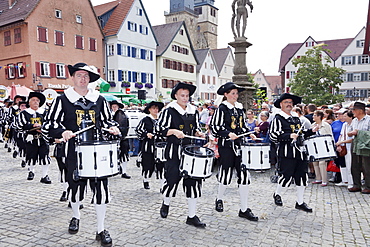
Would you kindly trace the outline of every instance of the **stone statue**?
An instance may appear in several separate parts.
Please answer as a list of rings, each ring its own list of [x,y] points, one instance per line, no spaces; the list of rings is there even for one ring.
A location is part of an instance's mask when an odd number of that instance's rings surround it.
[[[234,0],[232,4],[233,15],[232,16],[232,21],[231,25],[234,36],[234,38],[240,37],[244,37],[245,39],[245,33],[247,22],[248,12],[246,6],[248,4],[250,8],[252,14],[253,7],[252,2],[248,0]],[[241,28],[241,20],[243,20],[243,25]],[[235,31],[235,26],[236,28],[237,34]],[[235,23],[235,19],[236,17],[236,21]],[[237,9],[236,7],[237,4]]]

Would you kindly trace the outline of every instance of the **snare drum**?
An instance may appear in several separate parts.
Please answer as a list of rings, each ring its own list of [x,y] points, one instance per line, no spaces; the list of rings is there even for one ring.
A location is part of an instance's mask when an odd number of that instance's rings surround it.
[[[181,156],[180,171],[182,176],[187,176],[193,178],[209,178],[212,174],[212,167],[214,155],[214,151],[208,148],[201,147],[194,145],[188,145],[183,148],[183,152]]]
[[[155,145],[155,161],[158,162],[164,162],[166,161],[165,156],[165,152],[166,142],[156,142]]]
[[[270,169],[269,156],[270,147],[269,143],[247,143],[241,146],[242,158],[242,166],[245,166],[246,169],[257,170],[259,170]]]
[[[97,141],[93,142],[85,142],[77,144],[76,147],[78,163],[78,173],[80,177],[85,178],[101,178],[113,176],[117,175],[119,173],[119,169],[117,153],[117,142],[113,141]]]
[[[304,141],[304,145],[308,153],[308,161],[312,162],[316,161],[327,160],[335,159],[337,156],[336,154],[334,141],[331,135],[323,135],[319,136],[315,136],[307,138],[308,139]]]

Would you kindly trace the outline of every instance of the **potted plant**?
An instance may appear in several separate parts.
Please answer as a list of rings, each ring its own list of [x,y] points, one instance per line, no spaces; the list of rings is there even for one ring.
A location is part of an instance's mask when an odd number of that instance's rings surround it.
[[[123,81],[121,85],[121,87],[130,87],[131,86],[130,82],[124,81]]]
[[[109,82],[110,86],[112,87],[116,87],[116,82]]]
[[[153,88],[153,84],[151,83],[145,83],[145,87],[148,88]]]
[[[143,83],[141,82],[136,82],[135,85],[135,87],[139,89],[143,88]]]

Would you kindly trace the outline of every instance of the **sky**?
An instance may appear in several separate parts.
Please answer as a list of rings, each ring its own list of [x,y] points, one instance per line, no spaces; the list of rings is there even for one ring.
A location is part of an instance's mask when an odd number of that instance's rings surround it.
[[[246,58],[248,71],[254,73],[260,69],[267,75],[279,75],[278,71],[281,51],[288,43],[302,43],[310,36],[317,41],[350,38],[354,38],[366,24],[369,5],[370,0],[308,0],[252,0],[254,8],[251,14],[248,6],[249,15],[247,27],[245,35],[252,46],[248,48]],[[218,28],[218,48],[224,48],[228,46],[228,43],[234,40],[231,28],[231,17],[232,13],[231,6],[233,0],[215,0],[215,7],[219,8],[218,15],[219,19]],[[152,26],[163,24],[165,23],[164,12],[169,12],[170,0],[141,0],[147,13]],[[90,0],[94,6],[112,1],[111,0]]]

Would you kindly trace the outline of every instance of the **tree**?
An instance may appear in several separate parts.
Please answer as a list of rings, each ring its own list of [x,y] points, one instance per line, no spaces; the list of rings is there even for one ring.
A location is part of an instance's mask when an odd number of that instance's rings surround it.
[[[317,105],[330,104],[341,102],[344,100],[344,96],[339,94],[333,94],[333,92],[338,92],[339,88],[343,81],[340,76],[346,71],[340,68],[330,66],[331,59],[326,54],[332,52],[328,49],[323,48],[326,44],[315,46],[307,51],[304,56],[293,59],[292,63],[296,67],[298,67],[298,71],[288,84],[291,88],[291,92],[296,95],[301,96],[304,103],[313,103]]]

